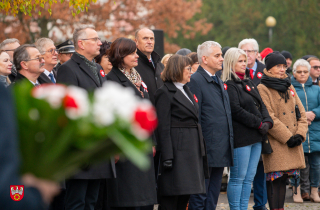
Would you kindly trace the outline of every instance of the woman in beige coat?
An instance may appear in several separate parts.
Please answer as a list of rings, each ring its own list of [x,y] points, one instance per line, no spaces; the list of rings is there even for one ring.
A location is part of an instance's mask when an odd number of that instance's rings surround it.
[[[268,55],[265,60],[266,68],[260,84],[258,87],[259,92],[263,101],[266,106],[271,117],[274,122],[274,126],[268,132],[268,137],[274,153],[262,155],[265,173],[267,174],[267,184],[268,200],[270,208],[282,210],[284,206],[285,195],[286,191],[286,180],[288,176],[298,178],[301,169],[305,168],[304,152],[301,143],[305,141],[308,125],[305,113],[305,110],[294,88],[291,84],[290,79],[286,73],[286,59],[278,52],[273,52]]]

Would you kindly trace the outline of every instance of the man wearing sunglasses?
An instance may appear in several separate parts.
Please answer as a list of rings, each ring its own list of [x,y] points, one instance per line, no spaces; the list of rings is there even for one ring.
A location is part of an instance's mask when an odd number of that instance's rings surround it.
[[[10,39],[6,39],[1,43],[0,44],[0,50],[3,50],[8,53],[8,54],[10,58],[11,63],[13,63],[13,56],[14,50],[18,48],[20,46],[19,41],[18,39],[12,38]],[[12,72],[8,77],[12,83],[14,81],[16,76],[17,76],[17,71],[15,65],[12,65],[11,73]]]
[[[51,39],[47,38],[39,38],[35,43],[35,45],[43,57],[45,61],[44,66],[44,70],[43,74],[40,75],[38,79],[40,83],[40,84],[49,83],[56,83],[56,75],[54,71],[53,73],[53,68],[54,68],[58,61],[58,57],[57,56],[58,54],[55,46],[53,41]]]
[[[311,57],[307,59],[307,60],[311,66],[310,73],[311,79],[312,77],[312,81],[314,85],[319,85],[320,87],[320,80],[319,82],[320,72],[320,62],[318,58],[316,57]]]
[[[22,45],[16,49],[13,55],[14,61],[13,59],[14,64],[16,67],[17,71],[17,75],[14,81],[14,82],[18,82],[27,79],[35,86],[41,85],[40,84],[38,80],[40,74],[44,72],[44,60],[38,49],[33,45],[25,44],[26,45]]]

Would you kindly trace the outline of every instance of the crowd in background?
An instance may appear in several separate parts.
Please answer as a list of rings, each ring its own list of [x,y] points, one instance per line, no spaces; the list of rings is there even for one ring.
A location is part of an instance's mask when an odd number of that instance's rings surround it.
[[[301,203],[307,200],[319,203],[320,161],[320,60],[316,56],[308,55],[298,59],[292,66],[293,56],[288,50],[280,52],[267,48],[259,52],[259,46],[256,40],[251,38],[240,41],[237,47],[222,47],[218,42],[208,41],[198,44],[197,53],[184,48],[173,54],[167,54],[161,58],[154,50],[155,38],[152,30],[143,28],[136,31],[134,40],[122,37],[118,38],[112,42],[102,41],[93,27],[78,27],[73,34],[73,40],[68,40],[56,46],[50,38],[40,38],[33,44],[19,44],[19,39],[4,39],[0,45],[0,95],[1,99],[0,154],[4,161],[0,163],[2,169],[0,173],[0,192],[5,194],[9,185],[23,183],[26,187],[25,197],[20,203],[3,199],[0,203],[8,209],[41,209],[92,210],[96,209],[127,210],[153,210],[156,203],[160,210],[181,210],[187,208],[191,210],[216,209],[220,192],[223,173],[226,167],[229,168],[229,179],[227,187],[227,193],[230,209],[234,210],[247,209],[253,184],[254,210],[266,210],[267,201],[270,209],[283,209],[288,181],[292,187],[294,202]],[[11,160],[10,155],[17,153],[13,107],[10,96],[4,86],[8,89],[23,80],[28,80],[35,86],[58,83],[77,86],[89,91],[102,87],[103,83],[113,81],[133,90],[135,94],[143,100],[150,100],[156,109],[159,123],[158,127],[151,137],[153,144],[150,150],[151,167],[146,171],[142,171],[129,161],[122,157],[115,157],[99,165],[89,165],[59,186],[55,183],[37,178],[30,174],[18,177],[18,156]]]

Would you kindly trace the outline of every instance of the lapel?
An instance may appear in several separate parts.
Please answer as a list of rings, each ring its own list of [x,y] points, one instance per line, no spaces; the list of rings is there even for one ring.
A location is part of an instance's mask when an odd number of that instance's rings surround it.
[[[198,112],[197,114],[196,107],[193,105],[197,103],[195,102],[192,97],[191,99],[193,103],[193,104],[189,101],[183,93],[177,89],[175,85],[171,82],[165,82],[165,86],[167,87],[170,92],[174,92],[174,98],[183,106],[192,112],[195,116],[196,117],[198,117]]]
[[[39,77],[38,76],[38,81],[40,84],[49,83],[53,83],[50,79],[45,73],[41,73]]]
[[[256,59],[257,65],[257,67],[253,80],[255,84],[259,84],[261,79],[261,78],[262,77],[258,78],[258,76],[257,76],[259,72],[263,74],[263,71],[265,67],[264,66],[264,65],[257,60]]]
[[[135,92],[135,94],[141,97],[142,97],[141,94],[136,87],[118,68],[114,67],[113,66],[112,70],[117,77],[118,77],[121,84],[125,87],[129,87],[133,88],[133,89]]]
[[[198,72],[205,78],[208,83],[213,83],[214,81],[209,75],[202,67],[202,66],[199,65],[197,72]]]
[[[95,83],[99,88],[101,85],[98,81],[97,82],[93,73],[85,63],[85,61],[76,54],[74,53],[71,58],[72,59],[77,63],[79,64],[80,69],[86,73]]]

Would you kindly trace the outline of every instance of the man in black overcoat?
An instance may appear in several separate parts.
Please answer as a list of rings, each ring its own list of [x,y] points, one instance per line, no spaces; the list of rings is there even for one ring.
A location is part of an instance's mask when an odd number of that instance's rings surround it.
[[[88,27],[80,27],[75,30],[73,36],[75,47],[75,51],[70,60],[60,66],[58,75],[57,76],[57,83],[60,83],[77,86],[85,89],[88,91],[92,91],[97,88],[101,87],[106,78],[102,67],[94,62],[94,57],[98,55],[101,43],[97,33],[94,28]],[[88,209],[93,210],[98,198],[100,179],[111,178],[115,177],[114,162],[112,162],[111,166],[108,164],[104,164],[97,166],[92,166],[88,165],[83,167],[83,170],[70,179],[66,180],[66,186],[65,209],[72,210],[77,209],[81,210]]]
[[[190,83],[188,85],[195,98],[198,103],[199,109],[199,121],[201,125],[206,145],[208,160],[210,178],[206,180],[206,194],[201,194],[191,195],[189,202],[189,209],[192,210],[208,209],[212,210],[216,209],[221,185],[223,171],[224,167],[229,167],[233,165],[233,131],[230,104],[228,94],[222,80],[215,75],[216,72],[222,69],[223,58],[222,57],[221,47],[219,43],[212,41],[208,41],[198,46],[197,52],[200,65],[195,73],[191,77]]]
[[[246,52],[247,56],[247,62],[246,76],[251,79],[257,87],[260,83],[261,79],[265,65],[257,60],[259,52],[259,46],[256,40],[252,38],[248,39],[244,39],[239,43],[238,47]],[[266,209],[265,205],[267,202],[266,176],[264,173],[264,166],[261,157],[258,165],[256,174],[253,182],[254,192],[254,199],[255,205],[253,206],[254,210],[264,210]]]

